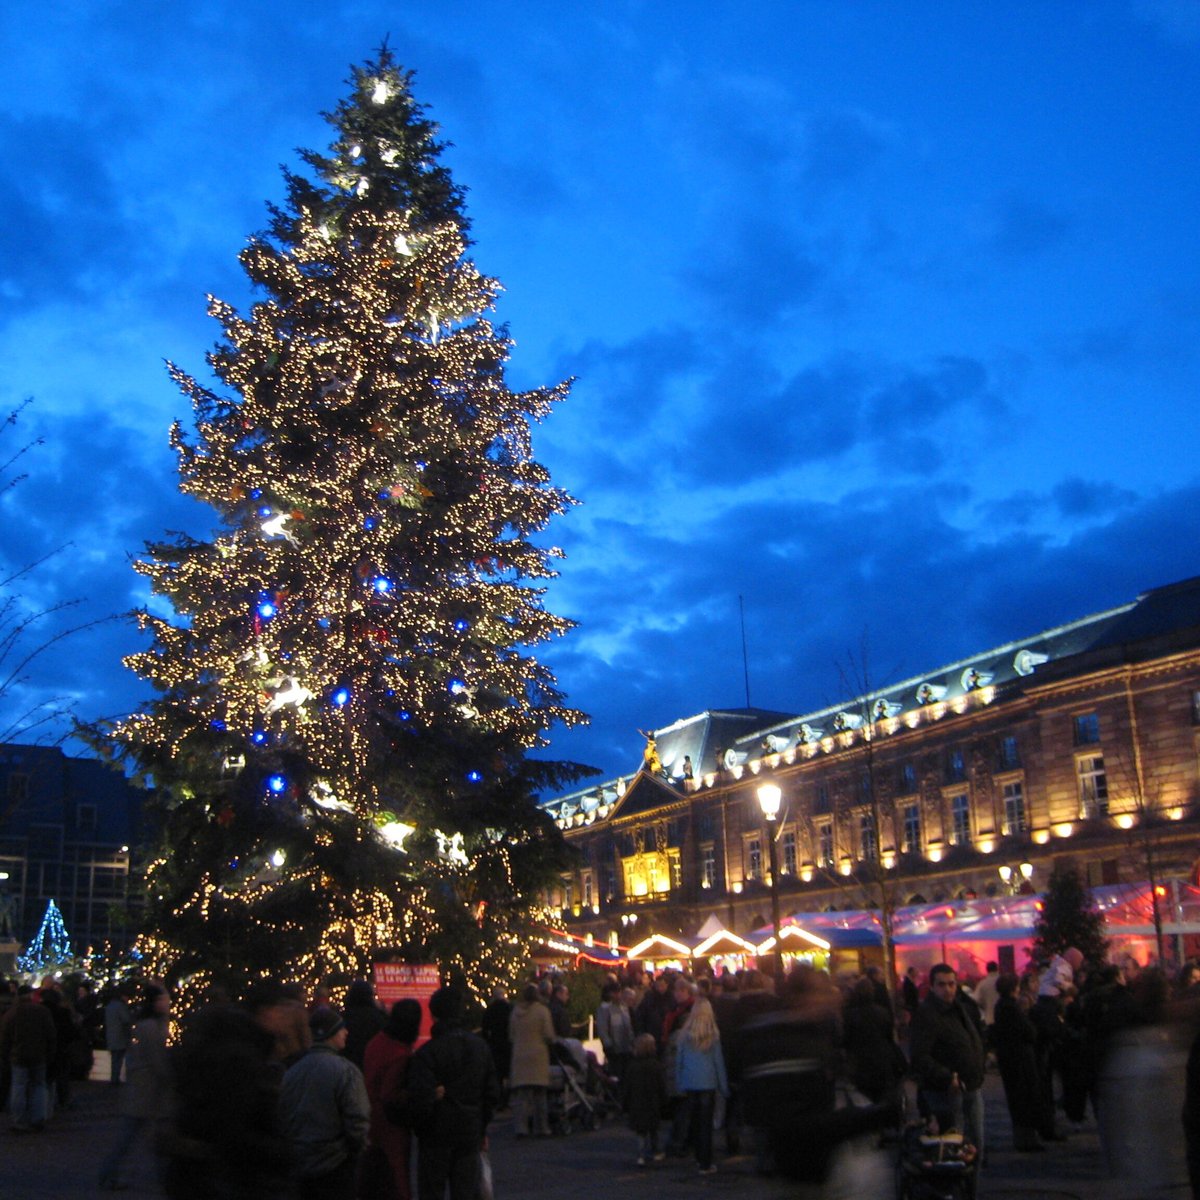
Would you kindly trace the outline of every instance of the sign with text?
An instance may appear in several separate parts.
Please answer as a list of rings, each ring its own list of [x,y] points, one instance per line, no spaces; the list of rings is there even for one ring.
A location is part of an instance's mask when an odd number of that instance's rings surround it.
[[[432,964],[378,963],[373,966],[376,997],[386,1011],[390,1012],[392,1005],[401,999],[415,999],[421,1004],[422,1014],[420,1033],[416,1045],[428,1040],[432,1023],[428,1005],[429,999],[441,984],[439,968]]]

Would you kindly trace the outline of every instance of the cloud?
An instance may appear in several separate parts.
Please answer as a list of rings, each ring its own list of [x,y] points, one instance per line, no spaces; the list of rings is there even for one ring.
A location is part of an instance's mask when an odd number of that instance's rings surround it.
[[[1010,196],[1002,202],[994,217],[990,240],[994,250],[1004,255],[1023,257],[1039,254],[1063,242],[1073,230],[1075,222],[1069,217],[1040,201],[1017,196]]]
[[[1064,517],[1076,519],[1090,519],[1111,514],[1115,511],[1133,505],[1138,499],[1136,493],[1106,481],[1098,482],[1072,477],[1056,485],[1052,492],[1053,500]]]

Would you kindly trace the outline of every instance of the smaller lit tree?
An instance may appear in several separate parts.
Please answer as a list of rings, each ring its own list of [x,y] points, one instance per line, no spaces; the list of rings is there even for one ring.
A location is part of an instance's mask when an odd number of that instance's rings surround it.
[[[61,912],[52,898],[48,903],[40,927],[24,953],[17,958],[17,966],[20,971],[30,974],[39,974],[60,969],[73,963],[69,936]]]
[[[1108,942],[1104,934],[1106,921],[1084,884],[1077,868],[1072,865],[1058,864],[1052,872],[1043,899],[1043,908],[1035,928],[1034,957],[1048,959],[1072,947],[1078,948],[1090,965],[1100,965],[1106,960]]]

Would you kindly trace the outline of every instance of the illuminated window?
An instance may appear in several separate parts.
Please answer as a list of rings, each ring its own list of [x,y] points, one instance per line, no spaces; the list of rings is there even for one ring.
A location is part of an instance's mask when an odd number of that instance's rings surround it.
[[[616,896],[616,872],[613,863],[605,863],[602,868],[603,894],[604,901],[612,901]]]
[[[1075,715],[1074,720],[1074,741],[1076,746],[1094,745],[1100,742],[1100,731],[1098,714],[1094,713]]]
[[[756,837],[747,841],[746,846],[747,870],[747,878],[751,880],[761,880],[763,876],[762,865],[762,844],[760,838]]]
[[[1021,781],[1011,781],[1003,785],[1002,794],[1004,812],[1003,831],[1004,836],[1023,834],[1027,830],[1023,785]]]
[[[971,837],[971,828],[969,798],[966,793],[960,793],[953,796],[950,801],[951,821],[950,840],[952,844],[961,845],[969,844]]]
[[[818,824],[816,828],[816,857],[819,866],[831,866],[834,859],[834,844],[833,825],[831,821],[826,821]]]
[[[593,894],[593,878],[591,872],[585,872],[582,878],[583,905],[589,909],[594,903]]]
[[[1108,791],[1103,755],[1088,755],[1078,758],[1077,766],[1080,800],[1080,815],[1085,818],[1103,816],[1108,813]]]
[[[795,875],[797,871],[797,845],[795,832],[790,830],[783,833],[781,840],[781,870],[783,874]]]
[[[921,846],[921,830],[920,807],[916,804],[911,804],[904,807],[903,812],[903,852],[910,854],[919,853]]]
[[[713,845],[708,845],[701,848],[701,882],[703,887],[711,889],[716,886],[716,868],[715,849]]]

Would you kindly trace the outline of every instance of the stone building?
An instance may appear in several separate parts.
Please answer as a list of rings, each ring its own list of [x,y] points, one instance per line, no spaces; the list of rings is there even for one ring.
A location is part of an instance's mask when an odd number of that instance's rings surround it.
[[[578,855],[578,865],[550,898],[568,929],[625,944],[646,932],[694,933],[710,917],[742,935],[770,923],[770,850],[775,851],[779,900],[786,913],[893,906],[1039,890],[1059,859],[1076,863],[1090,884],[1177,879],[1195,883],[1200,837],[1200,586],[1200,578],[1146,592],[1128,604],[995,648],[816,712],[794,715],[748,710],[708,711],[651,733],[639,771],[545,802]],[[782,799],[776,822],[765,821],[758,794],[763,784],[778,786]]]
[[[0,942],[25,946],[34,935],[50,900],[56,900],[76,954],[111,940],[123,943],[137,928],[142,898],[130,878],[131,848],[136,845],[144,792],[130,784],[119,771],[95,759],[68,757],[58,747],[0,744],[0,901],[5,919]]]

